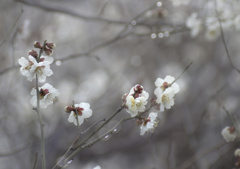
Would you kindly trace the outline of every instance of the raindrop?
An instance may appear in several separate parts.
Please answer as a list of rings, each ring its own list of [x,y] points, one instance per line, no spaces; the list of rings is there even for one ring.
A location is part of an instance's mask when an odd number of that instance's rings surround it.
[[[103,140],[106,141],[110,139],[111,135],[108,135],[104,136]]]
[[[71,162],[72,164],[73,159],[70,160],[66,162],[65,159],[66,161],[66,157],[64,156],[61,157],[60,156],[57,164],[57,166],[58,166],[62,168],[63,168],[67,167]]]
[[[169,32],[164,32],[164,36],[167,37],[169,36]]]
[[[162,2],[158,1],[160,2],[157,2],[157,6],[160,7],[162,6]]]
[[[73,159],[72,159],[67,162],[68,164],[72,163]]]
[[[156,39],[157,36],[156,33],[152,33],[151,36],[152,39]]]
[[[131,24],[134,26],[137,24],[136,20],[132,20]]]
[[[158,38],[163,38],[164,36],[164,34],[162,33],[158,33]]]
[[[58,60],[54,63],[58,66],[61,66],[62,64],[63,63],[59,60]]]

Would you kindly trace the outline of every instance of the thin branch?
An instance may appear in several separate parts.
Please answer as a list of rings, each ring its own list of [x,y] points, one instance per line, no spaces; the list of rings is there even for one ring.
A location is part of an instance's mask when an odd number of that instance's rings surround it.
[[[239,127],[237,123],[237,122],[229,112],[224,105],[222,107],[223,109],[226,113],[228,117],[231,121],[237,133],[237,137],[240,138],[240,132]]]
[[[32,169],[35,169],[37,163],[38,153],[36,153],[35,156],[33,167]]]
[[[20,152],[25,149],[26,149],[26,146],[24,146],[24,147],[10,151],[11,152],[3,152],[5,153],[1,152],[0,153],[0,157],[5,157],[14,155],[19,152]]]
[[[77,142],[81,139],[80,138],[81,135],[77,136],[77,137],[71,145],[67,151],[63,156],[57,163],[53,168],[53,169],[57,167],[58,166],[62,167],[66,165],[68,161],[72,159],[77,153],[81,151],[83,146],[82,145],[86,143],[89,140],[100,130],[113,118],[120,112],[124,109],[124,105],[121,106],[121,107],[106,120],[104,118],[104,123],[101,125],[95,130],[87,137],[81,141],[79,142],[81,143]],[[74,152],[71,152],[72,151]]]
[[[42,169],[46,169],[46,165],[45,152],[45,146],[44,131],[44,126],[41,115],[40,110],[40,103],[39,92],[38,81],[38,77],[36,73],[36,84],[37,100],[37,108],[35,109],[37,113],[40,127],[41,133],[41,151],[42,165]]]
[[[188,64],[178,77],[170,84],[170,86],[178,80],[185,72],[193,63],[193,62],[193,61],[189,63],[191,64]]]
[[[190,167],[196,162],[205,156],[219,149],[225,145],[226,143],[225,141],[218,144],[218,145],[206,150],[207,151],[205,151],[201,153],[197,156],[194,156],[189,159],[179,166],[176,168],[181,169],[186,169]]]
[[[1,48],[3,44],[7,41],[7,39],[10,34],[12,30],[16,25],[21,16],[23,12],[23,9],[21,9],[21,11],[19,15],[17,17],[13,24],[10,28],[5,35],[5,36],[0,44],[0,48]]]
[[[104,134],[92,141],[86,144],[82,145],[75,151],[69,156],[64,160],[63,164],[67,163],[70,160],[78,153],[82,150],[88,147],[90,147],[98,142],[104,138],[108,135],[109,135],[113,134],[115,129],[121,124],[124,122],[134,118],[135,117],[130,117],[128,118],[123,118],[113,127],[108,131],[104,133]]]
[[[86,16],[78,13],[72,10],[67,9],[63,7],[54,5],[55,4],[51,4],[48,2],[43,1],[25,0],[15,0],[15,1],[23,3],[27,5],[29,5],[35,7],[40,8],[46,11],[51,12],[57,12],[67,14],[71,16],[77,17],[84,20],[89,21],[93,21],[109,23],[121,24],[125,24],[128,22],[121,21],[117,21],[103,18],[99,17],[91,16]]]
[[[101,43],[89,49],[85,52],[73,54],[65,57],[61,59],[58,59],[58,61],[65,61],[70,59],[77,58],[83,56],[87,56],[91,55],[91,52],[93,52],[103,47],[108,46],[108,45],[113,43],[126,37],[132,34],[133,33],[129,31],[132,30],[128,28],[133,28],[133,25],[131,23],[134,19],[137,23],[138,18],[139,18],[147,11],[155,7],[156,7],[156,3],[155,3],[140,13],[129,22],[127,22],[123,28],[115,37],[111,39]],[[131,27],[128,26],[130,25]]]
[[[36,86],[37,102],[37,106],[35,110],[37,113],[40,127],[41,133],[41,149],[42,165],[42,169],[46,169],[46,161],[45,150],[45,146],[44,129],[44,124],[42,120],[42,117],[40,111],[40,94],[38,80],[38,76],[36,73]],[[44,50],[46,44],[46,40],[45,40],[42,48],[39,53],[39,56],[37,58],[37,62],[39,62],[41,56]]]
[[[226,42],[222,26],[222,23],[220,19],[219,14],[216,7],[216,1],[214,1],[215,3],[215,11],[220,25],[220,29],[221,37],[224,47],[225,50],[229,61],[232,68],[234,69],[239,73],[240,73],[240,69],[239,69],[234,65],[230,56],[228,48]]]
[[[202,122],[204,118],[207,113],[208,107],[210,103],[210,101],[216,98],[217,96],[218,95],[222,92],[226,85],[224,85],[215,92],[214,93],[214,94],[209,97],[206,102],[207,104],[203,111],[202,112],[200,117],[197,123],[196,122],[193,132],[189,135],[195,135],[198,130],[199,129]]]
[[[20,67],[19,65],[15,65],[11,66],[1,71],[0,70],[0,75],[2,75],[7,72],[9,71]]]

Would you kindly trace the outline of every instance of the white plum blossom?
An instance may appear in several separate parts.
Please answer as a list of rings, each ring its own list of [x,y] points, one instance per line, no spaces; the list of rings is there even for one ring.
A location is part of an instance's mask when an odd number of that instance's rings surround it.
[[[234,153],[235,158],[236,157],[240,157],[240,148],[237,148]]]
[[[88,103],[83,102],[79,104],[74,104],[74,110],[71,111],[69,116],[68,121],[71,123],[73,123],[77,126],[83,124],[85,118],[88,118],[92,116],[92,110],[90,108],[90,104]]]
[[[130,117],[135,117],[138,113],[139,112],[144,112],[145,108],[145,107],[147,104],[147,99],[149,98],[149,94],[143,89],[143,86],[137,84],[137,85],[134,86],[127,95],[125,99],[125,105],[127,109],[125,110],[132,116]]]
[[[140,129],[140,135],[144,135],[145,133],[145,132],[149,131],[152,132],[157,125],[158,122],[156,118],[157,118],[158,114],[155,112],[151,112],[146,120],[141,124]]]
[[[180,90],[179,86],[175,81],[174,83],[175,78],[171,76],[167,75],[164,79],[159,78],[155,81],[156,89],[155,88],[154,93],[157,97],[156,102],[158,104],[160,104],[160,111],[164,111],[164,108],[169,109],[174,105],[174,98],[175,94],[179,92]]]
[[[50,105],[53,104],[54,100],[59,96],[59,91],[56,89],[51,85],[47,83],[45,84],[41,87],[39,87],[39,95],[40,103],[40,107],[45,108]],[[30,101],[30,102],[35,108],[37,105],[37,95],[36,90],[34,87],[31,92],[31,95],[33,95]]]
[[[59,96],[59,91],[56,89],[51,85],[47,83],[45,84],[41,87],[39,87],[39,96],[40,106],[41,108],[45,108],[50,105],[53,104],[54,100]],[[31,92],[31,95],[33,95],[30,101],[30,102],[35,108],[37,105],[37,92],[35,88],[33,88]]]
[[[203,22],[199,19],[197,19],[197,13],[192,13],[190,17],[186,20],[186,27],[190,29],[191,31],[191,35],[192,37],[196,37],[199,33],[201,29],[202,23]]]
[[[171,1],[173,5],[174,6],[187,5],[189,4],[190,0],[171,0]]]
[[[236,134],[235,129],[236,128],[227,126],[223,129],[222,129],[221,133],[226,142],[229,142],[234,141],[237,135]]]
[[[45,82],[47,77],[51,76],[53,73],[51,69],[50,70],[50,65],[53,61],[53,58],[51,57],[45,56],[41,56],[41,58],[40,58],[38,63],[36,59],[37,58],[32,57],[34,56],[29,55],[28,57],[28,61],[26,58],[22,57],[18,60],[18,61],[21,66],[20,71],[23,76],[26,76],[29,81],[31,81],[36,78],[36,73],[38,76],[38,81],[41,82]]]
[[[94,169],[101,169],[101,167],[99,165],[93,168]]]
[[[234,152],[234,156],[240,158],[240,148],[237,148]]]
[[[179,85],[175,82],[174,83],[175,79],[173,76],[167,75],[164,79],[158,78],[157,78],[155,82],[155,86],[158,87],[154,90],[157,90],[158,88],[162,90],[163,92],[166,88],[170,87],[174,90],[174,94],[178,93],[180,90],[180,89]]]
[[[240,31],[240,15],[238,15],[234,18],[233,23],[233,24],[236,30],[239,31]]]
[[[215,40],[219,37],[221,32],[220,31],[220,24],[216,18],[210,17],[206,19],[206,30],[207,28],[205,35],[206,39],[211,41]]]

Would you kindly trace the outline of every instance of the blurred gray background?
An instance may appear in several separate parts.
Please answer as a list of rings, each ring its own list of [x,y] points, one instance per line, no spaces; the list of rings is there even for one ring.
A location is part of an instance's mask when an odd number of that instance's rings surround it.
[[[159,124],[154,133],[150,133],[140,136],[140,130],[133,120],[123,123],[116,134],[112,135],[110,139],[101,141],[91,147],[80,152],[66,168],[71,169],[91,169],[98,164],[104,169],[169,169],[180,168],[203,169],[227,169],[234,168],[235,158],[232,153],[238,147],[238,143],[223,144],[224,140],[221,135],[221,129],[227,125],[232,125],[224,110],[223,105],[237,120],[239,116],[239,94],[240,74],[231,66],[220,37],[214,41],[207,41],[202,31],[197,38],[191,38],[189,32],[185,27],[185,19],[195,10],[201,10],[201,5],[196,8],[196,4],[206,3],[202,1],[191,2],[188,6],[173,7],[170,1],[163,1],[161,7],[156,6],[157,1],[151,0],[44,0],[35,1],[29,0],[25,2],[33,2],[34,6],[16,1],[10,0],[0,0],[0,41],[4,42],[0,49],[0,140],[0,169],[24,169],[33,167],[36,153],[38,153],[37,168],[41,167],[40,148],[40,130],[36,113],[30,104],[30,91],[35,86],[20,74],[17,60],[21,57],[27,57],[28,50],[33,49],[33,41],[45,41],[57,43],[53,56],[55,61],[63,59],[60,65],[52,64],[53,76],[46,78],[48,82],[60,91],[58,102],[42,111],[45,131],[47,168],[51,168],[56,163],[57,159],[63,155],[77,135],[78,130],[73,124],[67,123],[68,115],[64,111],[64,106],[72,104],[73,99],[75,103],[89,102],[94,114],[81,126],[83,130],[98,120],[111,115],[122,103],[121,98],[123,94],[128,92],[136,84],[141,84],[150,95],[149,101],[153,96],[153,92],[155,87],[154,82],[159,77],[163,78],[167,75],[178,77],[188,64],[193,63],[177,82],[182,90],[175,96],[175,104],[173,108],[164,112],[159,115]],[[239,45],[239,32],[232,30],[224,34],[234,65],[240,68]],[[123,117],[130,117],[124,109],[108,127],[114,124]],[[162,38],[153,38],[155,34],[167,32],[172,30],[176,32]]]

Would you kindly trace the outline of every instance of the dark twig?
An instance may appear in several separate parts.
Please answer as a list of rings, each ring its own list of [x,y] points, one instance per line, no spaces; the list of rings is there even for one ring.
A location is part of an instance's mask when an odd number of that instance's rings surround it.
[[[199,156],[194,156],[189,159],[179,166],[176,168],[181,169],[186,169],[190,167],[196,162],[205,156],[219,149],[225,145],[226,144],[225,140],[224,142],[222,142],[211,148],[210,148],[203,152],[198,155]]]
[[[36,153],[35,156],[33,167],[33,169],[35,169],[37,163],[38,153]]]
[[[222,23],[220,19],[219,14],[216,7],[216,1],[214,1],[215,3],[215,11],[220,25],[220,29],[221,37],[225,50],[229,61],[232,68],[234,69],[239,73],[240,73],[240,69],[239,69],[234,65],[230,56],[228,48],[226,42],[222,26]]]
[[[109,23],[121,24],[125,24],[128,22],[120,21],[111,20],[99,17],[91,16],[86,16],[78,13],[72,10],[69,10],[65,8],[60,6],[56,6],[55,4],[51,4],[48,2],[43,1],[25,0],[15,0],[18,2],[24,3],[24,4],[39,8],[40,8],[46,11],[53,12],[57,12],[66,14],[88,21],[92,21],[97,22],[95,21]]]
[[[21,9],[21,11],[19,15],[17,17],[13,24],[10,28],[5,35],[5,36],[0,44],[0,49],[5,42],[6,42],[8,37],[12,30],[16,25],[21,16],[23,12],[23,9]]]

